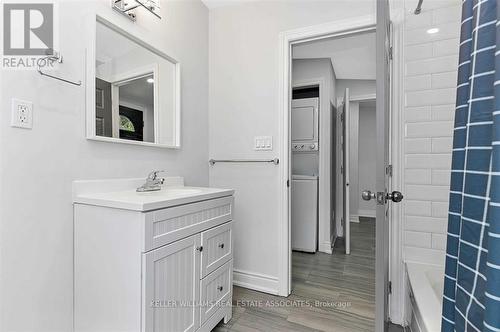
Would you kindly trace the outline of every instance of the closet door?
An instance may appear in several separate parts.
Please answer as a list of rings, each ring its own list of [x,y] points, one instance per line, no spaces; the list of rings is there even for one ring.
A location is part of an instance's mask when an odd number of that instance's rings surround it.
[[[143,255],[143,331],[150,332],[179,331],[194,331],[198,329],[200,321],[200,311],[197,305],[200,295],[200,254],[199,248],[201,241],[198,234],[154,250]]]

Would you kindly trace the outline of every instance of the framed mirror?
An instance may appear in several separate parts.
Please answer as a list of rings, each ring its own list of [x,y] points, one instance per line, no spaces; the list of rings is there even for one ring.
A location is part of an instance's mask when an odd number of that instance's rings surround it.
[[[180,148],[180,65],[175,59],[146,42],[148,37],[133,34],[97,15],[94,25],[93,37],[89,43],[87,61],[88,70],[87,89],[87,138],[92,140],[173,148]]]

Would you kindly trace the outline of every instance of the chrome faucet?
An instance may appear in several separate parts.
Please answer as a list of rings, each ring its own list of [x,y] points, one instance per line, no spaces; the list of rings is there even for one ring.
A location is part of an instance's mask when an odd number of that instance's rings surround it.
[[[138,192],[144,192],[157,191],[161,190],[161,186],[164,182],[165,180],[164,178],[160,178],[159,179],[158,174],[166,171],[161,170],[159,171],[152,171],[148,176],[145,183],[140,187],[139,187],[135,190]]]

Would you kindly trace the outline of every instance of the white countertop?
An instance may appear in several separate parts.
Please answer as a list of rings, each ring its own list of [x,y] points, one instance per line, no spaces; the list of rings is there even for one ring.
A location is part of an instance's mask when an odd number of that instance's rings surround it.
[[[154,210],[211,199],[233,195],[235,190],[203,187],[192,187],[180,185],[177,182],[172,185],[166,184],[160,191],[144,192],[138,192],[134,189],[123,189],[123,185],[116,186],[117,180],[104,180],[100,183],[93,181],[75,181],[73,193],[73,202],[77,204],[83,204],[145,212]],[[130,179],[131,183],[137,184],[137,179]],[[115,183],[114,185],[108,185],[111,181]],[[92,186],[92,190],[87,189]]]

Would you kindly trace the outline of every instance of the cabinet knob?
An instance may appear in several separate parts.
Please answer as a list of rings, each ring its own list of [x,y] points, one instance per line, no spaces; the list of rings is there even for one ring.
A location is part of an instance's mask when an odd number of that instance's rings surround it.
[[[223,286],[218,286],[217,288],[221,293],[223,290]]]
[[[203,250],[203,246],[198,246],[200,247],[196,247],[196,250],[200,252],[204,251]]]
[[[224,243],[222,243],[217,246],[222,249],[224,248]]]

